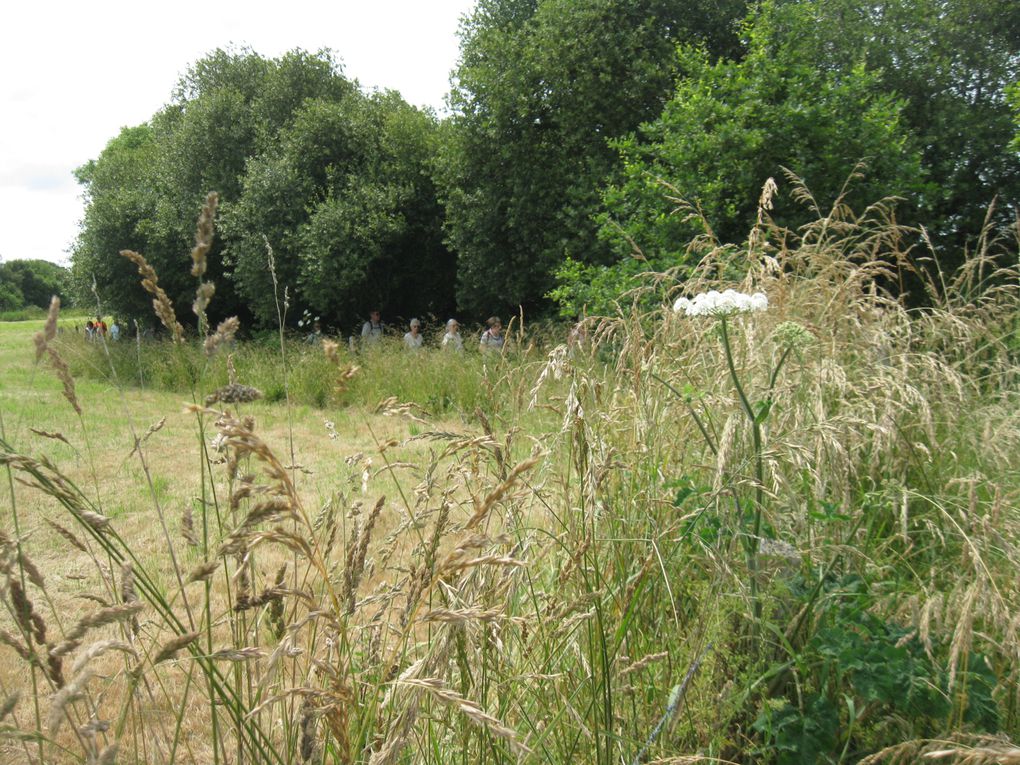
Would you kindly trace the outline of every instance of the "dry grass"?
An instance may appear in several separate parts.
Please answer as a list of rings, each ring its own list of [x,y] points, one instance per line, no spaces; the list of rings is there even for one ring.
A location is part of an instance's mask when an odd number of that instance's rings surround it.
[[[992,668],[1004,732],[1016,735],[1019,606],[1015,451],[1020,439],[1015,393],[1016,273],[1002,269],[993,238],[953,277],[925,270],[881,204],[857,218],[841,207],[799,233],[770,229],[765,203],[747,250],[694,242],[699,265],[684,293],[728,286],[768,293],[768,313],[730,319],[725,358],[716,321],[686,319],[667,308],[591,320],[588,346],[555,349],[541,365],[502,358],[484,370],[490,405],[463,421],[443,421],[397,399],[331,419],[252,401],[243,378],[216,393],[197,387],[188,406],[151,392],[115,392],[127,435],[115,436],[117,422],[90,426],[90,407],[111,404],[78,391],[82,412],[67,421],[5,424],[0,459],[8,470],[9,527],[3,541],[0,734],[11,762],[440,762],[629,762],[644,750],[654,762],[743,762],[768,760],[751,725],[760,710],[811,683],[797,668],[798,649],[827,617],[829,595],[791,597],[795,584],[849,571],[874,585],[873,614],[909,629],[944,673],[953,712],[938,723],[946,737],[965,726],[969,658],[980,655]],[[1016,750],[1006,739],[936,747],[895,738],[906,727],[873,707],[870,739],[845,731],[845,742],[875,757],[920,756],[971,762],[1010,761]],[[927,309],[910,309],[882,287],[908,282],[927,295]],[[207,340],[211,363],[228,363],[216,349],[237,326],[230,323]],[[331,349],[338,384],[349,370]],[[36,345],[60,353],[48,329]],[[644,290],[676,284],[667,273]],[[839,511],[820,521],[821,506]]]

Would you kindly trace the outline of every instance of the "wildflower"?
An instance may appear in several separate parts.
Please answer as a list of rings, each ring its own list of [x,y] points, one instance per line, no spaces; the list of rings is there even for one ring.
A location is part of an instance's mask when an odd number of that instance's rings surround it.
[[[796,322],[790,321],[786,321],[779,324],[773,332],[773,336],[779,345],[791,347],[796,350],[802,349],[812,344],[815,340],[814,335],[802,325]]]
[[[758,312],[766,310],[768,306],[767,296],[763,293],[746,294],[730,289],[720,292],[713,290],[696,295],[693,299],[682,297],[676,300],[673,306],[674,312],[683,312],[687,317],[702,316],[722,316],[748,312]]]

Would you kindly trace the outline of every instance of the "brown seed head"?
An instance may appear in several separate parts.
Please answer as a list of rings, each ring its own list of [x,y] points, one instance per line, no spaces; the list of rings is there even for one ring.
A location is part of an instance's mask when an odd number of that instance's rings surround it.
[[[214,221],[218,203],[218,193],[210,192],[207,196],[198,220],[196,230],[196,244],[191,253],[193,261],[192,275],[201,278],[207,270],[207,255],[212,243],[214,231]]]

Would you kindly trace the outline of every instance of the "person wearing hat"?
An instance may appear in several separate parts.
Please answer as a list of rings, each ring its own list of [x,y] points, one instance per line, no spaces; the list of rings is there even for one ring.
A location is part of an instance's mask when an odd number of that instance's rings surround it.
[[[457,351],[463,351],[463,341],[459,331],[459,324],[455,318],[450,318],[446,324],[446,332],[442,339],[442,348]]]
[[[410,322],[410,331],[404,334],[404,342],[407,347],[412,350],[417,350],[422,347],[423,337],[420,332],[420,321],[416,318],[412,318]]]

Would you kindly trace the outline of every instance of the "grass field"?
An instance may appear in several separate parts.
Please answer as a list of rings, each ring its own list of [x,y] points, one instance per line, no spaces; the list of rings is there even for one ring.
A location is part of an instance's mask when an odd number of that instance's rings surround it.
[[[65,335],[40,336],[43,362],[33,365],[36,322],[0,324],[2,460],[7,469],[3,525],[2,758],[8,762],[417,763],[841,763],[914,762],[926,754],[961,762],[1019,762],[1020,704],[1018,448],[1016,242],[991,240],[959,273],[924,282],[928,308],[911,310],[878,287],[917,265],[887,226],[868,220],[828,218],[773,247],[753,236],[748,250],[711,247],[683,294],[734,288],[766,297],[725,303],[714,314],[682,301],[675,277],[664,275],[619,316],[589,320],[584,344],[538,348],[524,332],[503,356],[324,352],[301,345],[234,347],[234,381],[223,348],[208,356],[197,343],[104,349]],[[73,395],[55,375],[65,361],[75,373]],[[249,404],[247,384],[279,392]],[[718,277],[746,271],[740,283]]]
[[[76,396],[82,410],[80,418],[62,396],[62,384],[44,363],[34,364],[32,338],[43,322],[0,323],[0,406],[4,438],[13,448],[30,453],[45,452],[100,513],[112,520],[136,557],[151,564],[158,588],[172,588],[176,568],[166,553],[170,546],[180,545],[178,566],[187,571],[203,561],[202,552],[182,541],[182,521],[186,508],[201,516],[197,495],[201,491],[204,460],[198,446],[196,418],[184,408],[194,402],[187,393],[139,388],[134,379],[123,385],[95,368],[76,382]],[[354,496],[374,502],[376,493],[398,493],[414,486],[398,468],[387,472],[378,447],[423,431],[420,422],[390,412],[378,413],[371,407],[323,409],[257,401],[241,408],[245,415],[255,418],[260,437],[277,448],[289,467],[292,482],[311,511]],[[109,586],[116,588],[116,578],[98,550],[76,548],[46,521],[73,527],[73,518],[51,497],[14,485],[6,498],[8,532],[31,540],[32,560],[46,579],[46,602],[57,628],[65,631],[95,608],[97,597],[111,603],[111,592],[102,593],[103,576],[95,577],[97,565],[105,568]],[[56,341],[72,364],[102,364],[103,351],[67,331]],[[24,666],[9,663],[0,668],[6,693],[22,685]],[[375,533],[384,536],[400,523],[399,513],[388,508],[378,519]],[[422,459],[426,441],[404,447],[401,460],[415,462]],[[13,494],[20,523],[16,533],[10,526],[10,503]],[[14,761],[33,756],[20,745],[7,748]],[[430,423],[451,430],[464,425],[454,419]],[[144,439],[144,462],[133,449],[136,436]],[[189,745],[185,762],[203,759]],[[187,722],[199,727],[210,724],[207,715]],[[167,528],[162,528],[158,515],[164,516]],[[341,535],[350,531],[341,523]]]

